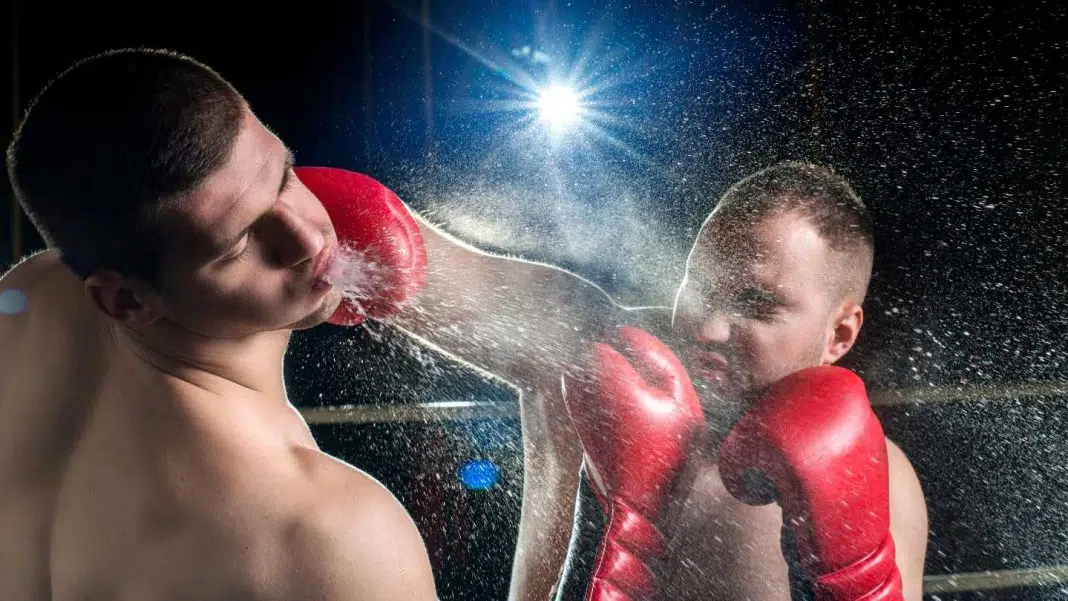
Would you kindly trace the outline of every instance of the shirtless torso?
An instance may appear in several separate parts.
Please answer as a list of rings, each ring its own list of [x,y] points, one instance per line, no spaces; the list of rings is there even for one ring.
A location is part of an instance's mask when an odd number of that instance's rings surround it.
[[[684,478],[688,484],[680,493],[674,514],[666,525],[672,539],[660,566],[658,599],[677,601],[697,601],[707,599],[812,599],[792,548],[782,546],[783,521],[781,508],[776,504],[748,506],[733,498],[728,492],[720,475],[713,452],[699,452],[691,459],[690,474]],[[897,445],[887,439],[888,463],[890,474],[890,527],[897,549],[896,562],[905,586],[904,592],[906,601],[921,601],[927,522],[920,483],[911,464]]]
[[[0,437],[5,441],[0,458],[0,577],[6,598],[29,601],[211,599],[432,599],[435,593],[426,554],[413,523],[394,498],[371,477],[320,452],[303,419],[287,401],[281,379],[272,393],[219,383],[211,388],[159,369],[114,341],[115,327],[87,301],[80,282],[47,251],[24,261],[0,280],[0,290],[20,290],[28,300],[24,312],[0,315]]]
[[[657,576],[658,590],[653,599],[667,601],[702,601],[707,599],[802,600],[813,598],[801,574],[790,545],[783,546],[783,520],[781,508],[776,504],[749,506],[731,496],[724,484],[717,465],[718,446],[735,417],[705,408],[709,426],[705,439],[694,447],[659,525],[668,539],[667,550],[652,567]],[[897,549],[897,563],[905,584],[905,600],[918,601],[922,598],[922,578],[926,544],[927,516],[919,481],[911,464],[899,447],[886,439],[891,495],[890,499],[891,529]],[[670,309],[644,308],[626,312],[621,317],[631,324],[644,328],[666,341],[672,340]],[[570,578],[569,570],[588,575],[593,557],[589,544],[598,545],[601,538],[576,531],[580,547],[571,560],[577,564],[565,568],[565,579]],[[590,487],[582,487],[579,494],[580,514],[596,525],[601,519]],[[559,599],[569,599],[576,593],[569,589]]]

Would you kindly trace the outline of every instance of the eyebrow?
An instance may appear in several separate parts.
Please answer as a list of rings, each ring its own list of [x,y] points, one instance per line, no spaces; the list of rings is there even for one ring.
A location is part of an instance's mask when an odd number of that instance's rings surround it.
[[[772,303],[778,305],[785,305],[786,301],[774,292],[763,288],[755,287],[748,287],[739,292],[738,298],[746,302],[759,302]]]
[[[286,189],[290,182],[292,172],[295,162],[295,156],[293,152],[290,148],[286,147],[282,175],[277,192],[278,196]],[[254,226],[259,219],[259,215],[249,225],[220,245],[220,251],[224,252],[230,249],[243,239]]]

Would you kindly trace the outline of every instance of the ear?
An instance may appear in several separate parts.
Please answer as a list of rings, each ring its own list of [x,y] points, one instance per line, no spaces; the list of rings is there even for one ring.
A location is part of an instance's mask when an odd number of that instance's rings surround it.
[[[847,298],[829,326],[827,338],[822,360],[825,365],[834,364],[852,348],[863,324],[863,309],[859,304]]]
[[[112,318],[130,325],[147,325],[160,317],[159,313],[146,302],[149,298],[149,293],[146,287],[121,276],[113,272],[106,271],[92,274],[85,280],[84,288],[93,304],[102,312]]]

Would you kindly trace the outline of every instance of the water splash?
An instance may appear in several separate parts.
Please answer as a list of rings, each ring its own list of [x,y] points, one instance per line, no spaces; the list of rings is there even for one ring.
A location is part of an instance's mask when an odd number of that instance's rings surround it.
[[[326,279],[340,291],[343,302],[357,306],[361,306],[382,290],[387,288],[396,278],[396,269],[375,260],[372,251],[346,243],[340,243],[326,272]]]

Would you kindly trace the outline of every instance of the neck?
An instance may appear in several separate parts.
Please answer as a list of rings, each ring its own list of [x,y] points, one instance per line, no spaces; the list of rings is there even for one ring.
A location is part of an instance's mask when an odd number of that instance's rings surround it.
[[[121,350],[128,351],[132,360],[185,381],[199,388],[221,395],[238,391],[285,399],[283,376],[283,359],[290,336],[290,330],[267,331],[238,338],[217,338],[194,333],[162,319],[149,326],[136,328],[120,324],[111,325],[112,339]]]

